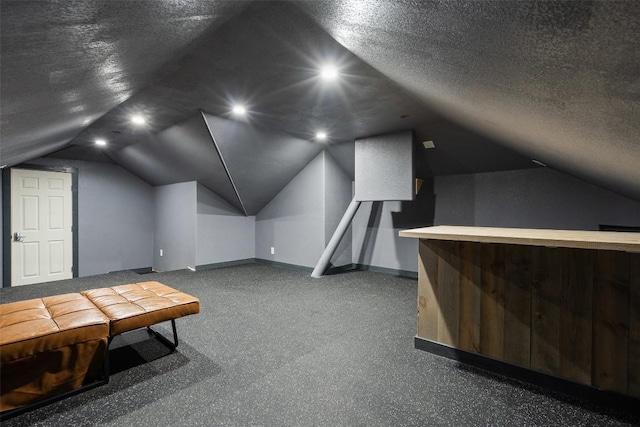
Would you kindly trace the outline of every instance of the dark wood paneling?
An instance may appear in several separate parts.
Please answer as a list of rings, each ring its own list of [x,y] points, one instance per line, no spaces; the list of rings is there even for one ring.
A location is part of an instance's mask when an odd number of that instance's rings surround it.
[[[629,344],[628,377],[628,394],[636,398],[640,398],[640,253],[630,254],[630,309],[629,332]]]
[[[504,301],[505,279],[505,246],[500,244],[481,244],[481,309],[480,342],[481,354],[498,359],[502,359],[504,347]]]
[[[505,307],[504,316],[504,349],[503,360],[524,367],[530,367],[531,343],[531,308],[532,264],[533,246],[505,245],[506,261]]]
[[[629,255],[623,252],[607,251],[597,251],[596,256],[594,280],[593,324],[593,385],[608,390],[627,394],[628,374],[629,291]]]
[[[440,310],[439,311],[437,341],[444,344],[452,346],[458,346],[458,338],[460,314],[459,309],[460,304],[459,300],[460,286],[460,263],[458,251],[458,243],[450,241],[441,241],[438,263],[438,285],[437,296]]]
[[[426,339],[437,340],[438,318],[439,306],[436,298],[438,286],[437,278],[438,272],[438,257],[437,252],[439,242],[435,241],[419,240],[419,247],[418,272],[419,275],[418,286],[418,336]]]
[[[580,383],[619,393],[640,397],[640,255],[616,251],[462,242],[421,240],[419,269],[418,336],[432,341]]]
[[[532,247],[534,262],[532,292],[532,305],[531,368],[554,375],[558,375],[560,370],[560,354],[559,350],[560,332],[560,311],[562,264],[562,249],[554,248]]]
[[[592,378],[592,311],[593,289],[594,251],[578,249],[564,249],[563,254],[563,273],[562,284],[560,346],[560,376],[585,384],[591,384]]]
[[[480,254],[479,252],[480,244],[469,242],[460,242],[459,246],[460,260],[460,316],[459,347],[464,350],[476,353],[480,353],[480,314],[481,300],[480,277]]]

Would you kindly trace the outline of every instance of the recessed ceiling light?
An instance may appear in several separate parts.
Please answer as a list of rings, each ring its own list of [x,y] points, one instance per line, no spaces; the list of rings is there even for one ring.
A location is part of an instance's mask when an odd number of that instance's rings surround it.
[[[236,115],[243,115],[246,113],[246,109],[244,106],[240,105],[235,105],[232,110],[232,112]]]
[[[146,122],[145,117],[139,114],[138,114],[131,116],[131,121],[136,125],[144,125]]]
[[[316,139],[319,141],[323,141],[327,139],[327,135],[326,132],[320,132],[316,133]]]
[[[328,81],[335,80],[338,76],[339,75],[338,70],[335,66],[329,65],[327,65],[322,68],[320,72],[320,77],[324,80]]]
[[[106,141],[103,139],[97,139],[95,142],[96,145],[101,146],[106,146]]]

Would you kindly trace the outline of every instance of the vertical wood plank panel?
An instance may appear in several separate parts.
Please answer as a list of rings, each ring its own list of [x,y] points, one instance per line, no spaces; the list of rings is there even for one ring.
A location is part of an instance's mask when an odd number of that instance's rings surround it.
[[[479,250],[480,244],[469,242],[460,242],[460,316],[459,347],[464,350],[480,354],[480,302],[481,298],[480,277],[480,265]]]
[[[482,244],[481,249],[481,288],[482,292],[481,299],[480,349],[482,354],[497,359],[501,359],[503,355],[504,331],[504,299],[505,277],[505,245],[497,244]]]
[[[419,239],[418,275],[418,331],[417,335],[422,338],[437,341],[438,319],[439,308],[436,297],[438,286],[437,278],[438,260],[437,249],[438,241]]]
[[[531,368],[554,375],[560,375],[560,308],[562,269],[562,249],[542,247],[532,247],[534,270],[533,268],[532,299],[531,347]]]
[[[628,394],[636,398],[640,398],[640,253],[630,254],[630,311],[629,334],[628,387]]]
[[[560,376],[585,384],[591,384],[592,358],[592,317],[594,256],[595,251],[579,249],[566,249],[563,255],[563,267],[561,311],[560,350]]]
[[[460,274],[459,267],[458,242],[450,241],[443,241],[440,247],[438,262],[438,289],[437,296],[441,315],[438,320],[438,330],[437,339],[440,343],[456,347],[458,346],[459,319],[459,288]]]
[[[601,388],[627,394],[629,311],[629,256],[626,252],[608,251],[598,251],[596,257],[594,281],[593,326],[593,343],[594,347],[593,362],[593,385]]]
[[[532,282],[531,267],[533,250],[531,246],[511,245],[506,245],[506,260],[505,271],[506,275],[504,325],[504,353],[503,357],[505,361],[524,367],[530,367],[531,343],[531,286]]]

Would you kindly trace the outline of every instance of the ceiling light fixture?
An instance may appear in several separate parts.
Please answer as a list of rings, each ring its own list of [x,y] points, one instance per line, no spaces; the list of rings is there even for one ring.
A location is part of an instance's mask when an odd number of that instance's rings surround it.
[[[146,122],[145,117],[139,114],[138,114],[131,116],[131,121],[136,125],[144,125]]]
[[[327,81],[331,81],[336,79],[339,75],[338,70],[335,66],[329,65],[327,65],[322,68],[320,72],[320,76],[323,80]]]
[[[316,139],[319,141],[325,141],[327,139],[327,135],[326,132],[320,132],[316,133]]]
[[[238,115],[243,115],[246,113],[246,109],[244,106],[240,105],[235,105],[232,110],[233,114]]]
[[[97,139],[95,142],[96,145],[101,146],[106,146],[106,141],[103,139]]]

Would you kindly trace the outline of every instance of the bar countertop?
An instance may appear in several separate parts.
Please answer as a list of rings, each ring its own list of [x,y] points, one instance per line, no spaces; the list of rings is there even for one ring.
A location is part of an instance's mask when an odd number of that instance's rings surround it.
[[[486,243],[493,243],[514,244],[536,246],[559,247],[636,252],[640,252],[640,233],[572,230],[534,229],[457,226],[456,226],[433,226],[399,231],[401,237],[442,240],[463,241]]]

